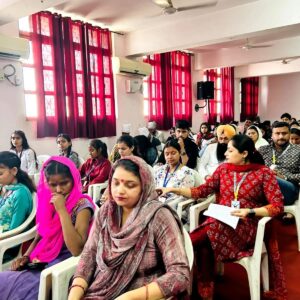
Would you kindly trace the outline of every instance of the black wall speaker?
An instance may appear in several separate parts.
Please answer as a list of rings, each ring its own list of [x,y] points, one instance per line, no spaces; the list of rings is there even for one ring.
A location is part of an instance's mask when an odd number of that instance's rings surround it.
[[[197,82],[197,98],[198,100],[205,99],[214,99],[214,82],[212,81],[200,81],[202,82]]]

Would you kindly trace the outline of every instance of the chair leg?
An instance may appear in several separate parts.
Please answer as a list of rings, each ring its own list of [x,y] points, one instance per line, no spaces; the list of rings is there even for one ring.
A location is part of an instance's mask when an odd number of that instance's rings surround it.
[[[298,251],[300,251],[300,215],[298,215],[298,211],[296,210],[294,215],[296,224],[297,233],[298,247]]]
[[[251,300],[260,300],[260,277],[259,270],[261,269],[253,267],[249,264],[247,270],[249,285],[250,290]]]
[[[264,291],[268,291],[269,289],[269,274],[268,259],[268,255],[264,254],[263,256],[262,254],[262,262],[261,266],[262,278],[263,289]]]

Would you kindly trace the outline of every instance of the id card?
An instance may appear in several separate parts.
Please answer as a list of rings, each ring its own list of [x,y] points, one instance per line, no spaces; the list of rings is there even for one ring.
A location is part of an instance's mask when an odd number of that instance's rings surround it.
[[[236,200],[232,200],[231,203],[231,207],[236,209],[240,209],[240,202]]]

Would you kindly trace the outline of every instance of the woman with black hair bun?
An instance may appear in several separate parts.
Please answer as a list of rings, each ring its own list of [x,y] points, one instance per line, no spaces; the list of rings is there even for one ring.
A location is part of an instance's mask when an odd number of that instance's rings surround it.
[[[83,187],[83,192],[88,193],[88,186],[91,184],[102,183],[108,180],[109,175],[111,168],[111,164],[108,158],[107,147],[105,143],[98,139],[94,139],[90,141],[89,148],[90,158],[81,166],[80,171]]]
[[[26,172],[29,174],[27,175],[33,175],[38,172],[38,168],[37,157],[35,152],[29,145],[26,137],[24,132],[20,130],[16,130],[12,133],[11,138],[11,145],[10,152],[17,154],[21,161],[21,169]]]

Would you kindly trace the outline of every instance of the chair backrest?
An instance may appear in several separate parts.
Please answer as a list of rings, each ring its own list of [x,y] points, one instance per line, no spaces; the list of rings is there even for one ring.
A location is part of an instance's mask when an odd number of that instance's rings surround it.
[[[41,168],[44,162],[50,158],[50,155],[39,155],[37,156],[38,166],[38,170],[41,170]]]
[[[85,161],[82,157],[79,156],[78,158],[79,160],[79,166],[81,167]]]
[[[195,181],[194,186],[197,187],[203,183],[204,183],[202,179],[202,178],[197,170],[193,170],[194,180]]]
[[[88,195],[93,199],[94,203],[98,200],[99,200],[101,195],[101,191],[107,187],[108,185],[108,181],[107,181],[103,183],[89,185],[88,190]]]
[[[35,217],[36,213],[37,202],[36,197],[36,193],[33,193],[32,197],[33,201],[33,203],[32,210],[30,214],[24,222],[16,228],[12,230],[10,230],[0,234],[0,240],[2,240],[10,237],[15,236],[21,233],[26,230],[33,221]]]

